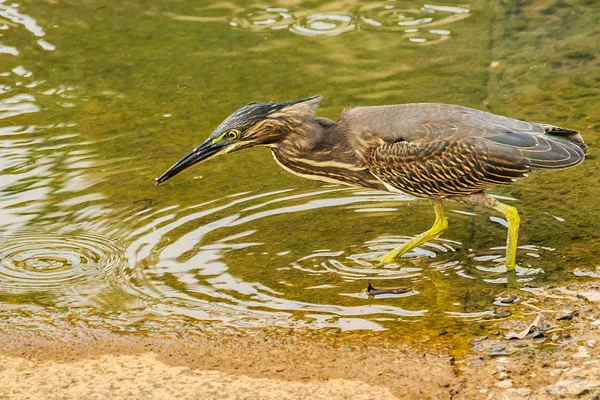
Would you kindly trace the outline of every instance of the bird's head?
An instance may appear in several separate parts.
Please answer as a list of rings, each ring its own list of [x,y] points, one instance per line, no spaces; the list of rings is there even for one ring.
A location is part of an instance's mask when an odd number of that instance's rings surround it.
[[[295,101],[279,102],[263,102],[251,103],[237,110],[222,122],[207,139],[156,179],[156,184],[160,184],[175,175],[193,165],[223,154],[259,145],[268,146],[274,146],[290,132],[314,117],[315,112],[321,99],[321,95]]]

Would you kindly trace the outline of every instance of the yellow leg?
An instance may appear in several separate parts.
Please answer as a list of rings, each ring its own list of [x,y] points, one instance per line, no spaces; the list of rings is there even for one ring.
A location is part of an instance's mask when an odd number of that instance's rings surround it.
[[[383,264],[392,262],[397,258],[418,246],[428,241],[436,238],[448,228],[448,223],[443,211],[443,201],[440,199],[432,199],[430,201],[434,209],[436,216],[436,218],[432,228],[391,251],[383,256],[381,260]]]
[[[517,208],[498,202],[492,207],[504,215],[508,223],[507,247],[506,254],[506,259],[505,263],[507,271],[514,271],[516,264],[516,253],[518,237],[518,232],[520,221],[520,219]]]

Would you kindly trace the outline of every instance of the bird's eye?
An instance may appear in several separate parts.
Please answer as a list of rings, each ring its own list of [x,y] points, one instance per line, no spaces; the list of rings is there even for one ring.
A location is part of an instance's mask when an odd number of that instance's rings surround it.
[[[239,132],[235,130],[229,130],[226,135],[227,135],[227,138],[231,140],[234,140],[238,138]]]

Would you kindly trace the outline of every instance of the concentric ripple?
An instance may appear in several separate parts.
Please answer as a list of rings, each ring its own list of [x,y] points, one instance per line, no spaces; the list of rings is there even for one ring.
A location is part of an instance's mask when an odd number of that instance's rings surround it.
[[[386,1],[366,3],[357,10],[299,10],[280,7],[264,6],[241,11],[232,18],[229,25],[253,31],[288,30],[293,33],[305,36],[336,36],[363,28],[371,30],[386,31],[395,31],[403,33],[402,37],[413,43],[422,44],[430,44],[446,40],[450,37],[451,32],[444,25],[467,18],[471,15],[469,9],[465,7],[424,4],[420,7],[415,7],[414,3],[403,3]]]
[[[353,282],[359,280],[396,280],[417,278],[421,276],[423,268],[417,264],[425,259],[437,258],[439,253],[452,252],[456,250],[451,244],[460,245],[460,243],[441,239],[429,242],[406,253],[398,262],[385,265],[380,265],[380,258],[386,253],[408,241],[413,238],[406,236],[384,236],[368,241],[362,246],[367,252],[358,252],[346,255],[344,251],[335,252],[327,251],[318,251],[302,258],[292,264],[294,268],[315,275],[322,275],[332,273],[336,274],[346,282]]]
[[[68,286],[74,289],[100,284],[108,284],[114,281],[123,281],[126,262],[122,250],[105,238],[91,234],[65,235],[41,234],[28,232],[5,236],[0,241],[0,280],[4,292],[13,292],[50,291],[59,292]]]
[[[450,23],[470,17],[469,9],[463,7],[441,6],[426,4],[419,8],[415,8],[414,3],[384,2],[368,3],[360,8],[360,13],[361,19],[370,26],[383,29],[402,30],[413,28],[427,28],[444,25]]]
[[[430,44],[446,40],[450,37],[451,32],[445,25],[470,17],[469,9],[462,7],[425,4],[419,8],[415,8],[414,3],[381,2],[364,5],[360,11],[361,19],[367,29],[404,32],[403,38],[413,43],[420,44]]]
[[[327,13],[320,13],[311,15],[305,18],[302,18],[291,26],[290,30],[295,33],[306,36],[317,36],[321,35],[334,36],[353,31],[357,29],[357,20],[356,16],[350,13],[332,12]]]
[[[356,16],[350,13],[342,12],[327,12],[310,14],[304,11],[296,10],[290,10],[286,8],[265,6],[243,11],[232,18],[230,25],[232,26],[254,31],[263,31],[288,29],[294,33],[305,36],[315,36],[324,35],[333,36],[342,34],[357,29],[357,25],[358,21]]]
[[[232,26],[255,31],[286,29],[293,23],[295,18],[292,15],[287,8],[262,6],[264,7],[261,7],[245,10],[236,15],[229,24]]]

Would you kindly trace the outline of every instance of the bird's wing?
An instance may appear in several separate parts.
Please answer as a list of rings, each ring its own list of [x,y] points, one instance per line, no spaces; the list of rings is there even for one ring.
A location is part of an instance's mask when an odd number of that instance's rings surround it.
[[[472,141],[484,147],[494,148],[493,143],[500,145],[494,155],[499,159],[503,157],[522,157],[530,169],[547,168],[564,168],[582,163],[585,155],[586,147],[577,131],[534,123],[530,123],[461,106],[429,103],[417,103],[389,106],[356,108],[346,111],[341,118],[351,133],[350,142],[360,156],[365,149],[371,149],[366,143],[388,143],[407,142],[416,144],[445,143]]]
[[[478,192],[500,184],[508,183],[526,174],[531,168],[531,163],[518,152],[506,152],[506,145],[486,141],[479,138],[467,137],[463,138],[445,139],[414,143],[403,141],[387,143],[372,147],[364,161],[371,173],[387,186],[420,197],[440,197],[464,195]]]

